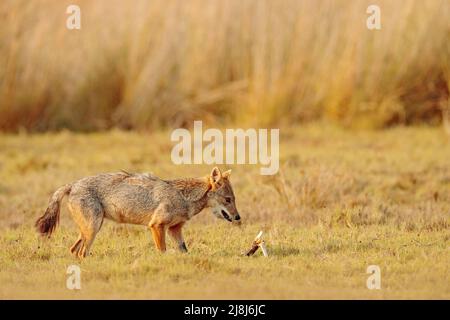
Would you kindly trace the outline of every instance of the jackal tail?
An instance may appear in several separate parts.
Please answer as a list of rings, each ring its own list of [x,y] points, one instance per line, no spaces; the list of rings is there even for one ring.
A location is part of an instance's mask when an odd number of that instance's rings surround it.
[[[43,216],[42,216],[36,221],[35,226],[38,232],[42,235],[46,235],[50,237],[59,222],[60,210],[60,204],[65,195],[69,194],[71,190],[72,186],[70,185],[66,185],[56,190],[56,191],[50,199],[48,207],[45,212]]]

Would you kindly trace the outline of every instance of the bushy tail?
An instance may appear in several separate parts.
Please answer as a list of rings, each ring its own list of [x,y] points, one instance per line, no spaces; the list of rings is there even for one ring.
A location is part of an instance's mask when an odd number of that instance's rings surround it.
[[[49,238],[56,227],[59,221],[60,209],[60,203],[65,195],[70,193],[72,186],[70,185],[65,185],[57,190],[53,195],[49,202],[49,205],[45,212],[43,216],[38,219],[35,224],[38,232],[42,235],[47,235]]]

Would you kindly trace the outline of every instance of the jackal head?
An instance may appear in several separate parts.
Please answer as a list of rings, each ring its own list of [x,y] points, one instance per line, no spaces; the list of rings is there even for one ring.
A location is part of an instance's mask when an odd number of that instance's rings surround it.
[[[207,207],[211,208],[213,214],[219,218],[224,219],[230,222],[240,224],[240,216],[236,207],[235,200],[235,196],[229,178],[231,173],[231,169],[222,173],[219,168],[215,167],[212,171],[209,177],[209,181],[211,188],[207,194]]]

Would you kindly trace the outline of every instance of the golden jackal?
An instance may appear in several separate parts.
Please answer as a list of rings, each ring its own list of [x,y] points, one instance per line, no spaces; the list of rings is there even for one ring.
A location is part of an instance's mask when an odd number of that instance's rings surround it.
[[[60,208],[60,203],[64,196],[68,195],[68,206],[73,219],[79,227],[80,232],[77,240],[69,250],[80,258],[84,258],[88,253],[97,233],[100,230],[104,217],[120,223],[129,223],[149,226],[156,246],[161,251],[166,251],[165,235],[167,228],[169,233],[177,243],[181,251],[188,252],[182,234],[182,228],[185,222],[205,208],[210,208],[217,217],[225,219],[231,222],[235,221],[239,223],[240,219],[235,203],[235,197],[229,179],[231,170],[222,173],[216,166],[209,175],[201,178],[190,178],[170,180],[164,180],[150,174],[129,174],[125,172],[99,175],[85,178],[59,188],[52,196],[45,214],[36,221],[36,227],[41,234],[50,236],[54,230],[59,220]]]

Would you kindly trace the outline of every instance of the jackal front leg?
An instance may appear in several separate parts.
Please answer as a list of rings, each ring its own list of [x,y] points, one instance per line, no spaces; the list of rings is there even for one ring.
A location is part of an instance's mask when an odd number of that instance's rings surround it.
[[[163,224],[151,224],[149,226],[152,233],[153,239],[158,250],[162,252],[166,252],[166,245],[165,240],[166,226]]]
[[[183,222],[169,228],[169,233],[170,235],[176,242],[180,251],[185,252],[187,252],[188,251],[182,235],[182,228],[184,224],[184,222]]]

